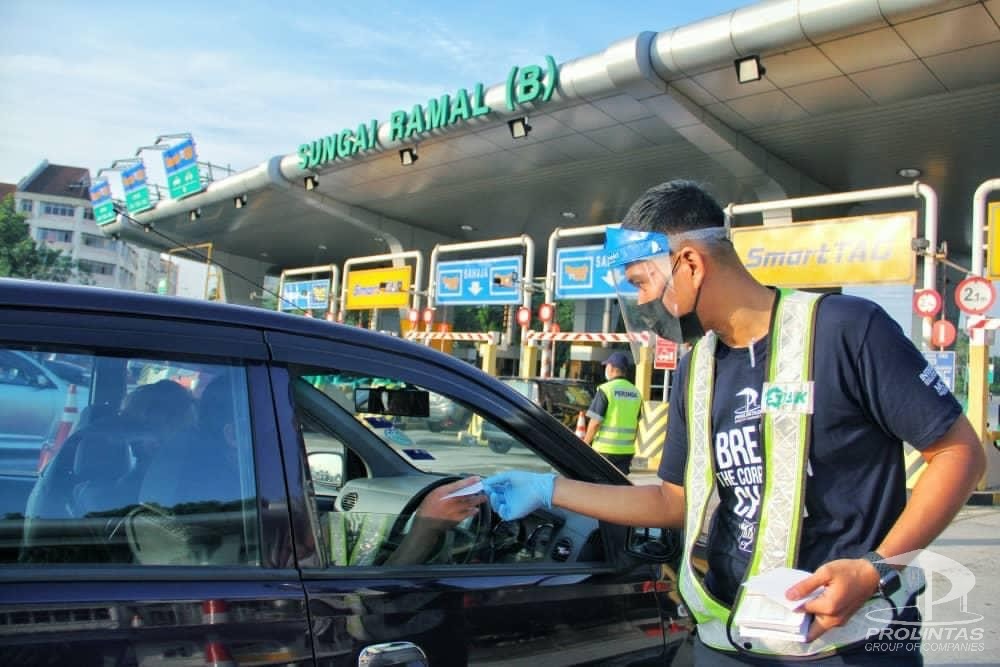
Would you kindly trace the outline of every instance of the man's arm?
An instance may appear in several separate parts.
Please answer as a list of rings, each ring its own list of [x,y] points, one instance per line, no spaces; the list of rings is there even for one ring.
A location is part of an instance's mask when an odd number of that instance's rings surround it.
[[[591,417],[588,422],[586,433],[583,439],[585,443],[592,446],[596,434],[600,427],[602,420],[592,417]]]
[[[640,527],[682,527],[684,522],[684,487],[667,482],[656,485],[651,484],[630,486],[596,484],[558,477],[555,481],[552,499],[552,505],[615,524]]]
[[[923,548],[930,544],[951,521],[968,498],[986,469],[986,458],[975,432],[965,416],[960,416],[944,435],[921,452],[928,465],[911,494],[909,502],[876,551],[886,559]],[[807,641],[811,641],[833,627],[842,625],[877,591],[879,576],[874,567],[864,559],[840,559],[824,564],[814,574],[787,591],[787,597],[792,600],[803,598],[819,586],[827,586],[824,594],[803,606],[804,610],[815,615]]]

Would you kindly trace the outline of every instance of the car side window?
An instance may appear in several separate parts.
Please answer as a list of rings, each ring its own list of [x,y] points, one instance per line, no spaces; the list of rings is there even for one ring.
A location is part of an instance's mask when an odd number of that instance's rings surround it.
[[[241,365],[223,360],[178,357],[155,359],[96,351],[59,356],[60,350],[4,348],[0,356],[11,355],[23,364],[33,364],[52,386],[51,401],[0,385],[0,539],[0,562],[42,564],[215,565],[259,564],[260,560],[252,440],[246,372]],[[88,382],[80,386],[69,380]]]
[[[471,476],[485,477],[512,468],[552,473],[553,467],[501,424],[455,397],[390,377],[376,377],[327,369],[292,367],[293,395],[307,457],[326,564],[333,567],[495,564],[518,562],[560,562],[551,556],[554,536],[570,522],[579,558],[593,560],[601,558],[599,548],[585,549],[585,544],[598,541],[596,521],[541,511],[519,521],[502,524],[489,510],[488,501],[481,506],[482,511],[461,520],[440,520],[435,531],[422,528],[421,517],[433,513],[431,504],[442,495],[434,489]]]

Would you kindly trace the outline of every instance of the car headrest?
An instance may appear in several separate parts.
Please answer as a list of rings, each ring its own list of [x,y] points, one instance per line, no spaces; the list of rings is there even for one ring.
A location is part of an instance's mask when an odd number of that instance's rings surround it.
[[[131,457],[127,440],[122,433],[117,433],[111,428],[90,428],[79,433],[80,437],[75,454],[73,468],[74,475],[78,478],[97,481],[104,480],[115,480],[126,474],[131,469]]]

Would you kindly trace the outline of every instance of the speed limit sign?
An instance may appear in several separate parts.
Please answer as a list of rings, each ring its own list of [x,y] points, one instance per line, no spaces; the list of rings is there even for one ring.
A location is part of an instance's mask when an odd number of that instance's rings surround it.
[[[916,291],[914,295],[913,302],[913,306],[916,313],[924,317],[933,317],[941,310],[942,304],[942,299],[939,293],[933,289],[924,289]]]
[[[955,300],[960,310],[967,314],[981,315],[987,312],[994,304],[996,295],[992,282],[984,278],[976,276],[972,276],[965,279],[958,284],[955,291]]]

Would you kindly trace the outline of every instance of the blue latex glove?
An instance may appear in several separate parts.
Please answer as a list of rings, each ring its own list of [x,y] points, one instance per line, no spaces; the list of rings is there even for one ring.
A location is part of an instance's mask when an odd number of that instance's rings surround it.
[[[551,510],[555,473],[535,473],[515,470],[496,474],[483,480],[484,487],[493,509],[504,521],[520,518],[541,507]]]

